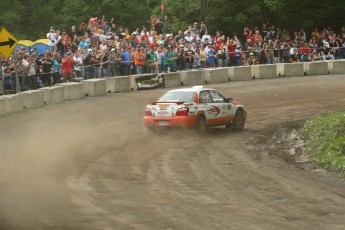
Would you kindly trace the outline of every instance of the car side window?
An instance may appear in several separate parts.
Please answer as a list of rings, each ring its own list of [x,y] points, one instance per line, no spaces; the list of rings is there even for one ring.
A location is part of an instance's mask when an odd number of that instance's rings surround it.
[[[200,103],[212,103],[212,100],[210,95],[208,91],[202,91],[201,93],[200,91],[199,98]]]
[[[218,103],[220,103],[225,102],[225,98],[219,93],[215,91],[210,91],[210,94],[212,98],[213,102]]]

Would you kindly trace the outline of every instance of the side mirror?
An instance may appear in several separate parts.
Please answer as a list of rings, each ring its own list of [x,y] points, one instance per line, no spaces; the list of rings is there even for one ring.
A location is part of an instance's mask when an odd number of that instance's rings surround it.
[[[226,98],[226,102],[232,102],[233,100],[233,98]]]

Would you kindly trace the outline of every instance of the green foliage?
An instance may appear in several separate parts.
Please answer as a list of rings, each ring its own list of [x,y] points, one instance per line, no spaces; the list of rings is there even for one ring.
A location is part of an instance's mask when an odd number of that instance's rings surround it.
[[[304,131],[306,135],[307,139],[306,143],[308,151],[311,155],[312,159],[316,162],[324,166],[328,169],[332,171],[340,172],[345,173],[345,112],[320,117],[312,120],[306,123],[304,127]]]
[[[268,9],[272,12],[278,12],[282,10],[284,6],[284,2],[279,0],[264,0],[264,2]]]
[[[229,35],[235,32],[242,33],[244,26],[260,26],[268,19],[270,23],[293,32],[303,27],[309,33],[317,27],[321,29],[329,25],[338,29],[343,25],[343,12],[345,8],[345,2],[337,0],[322,1],[302,0],[297,3],[293,0],[244,0],[240,1],[218,0],[104,0],[9,0],[0,2],[0,24],[8,29],[19,39],[27,39],[34,40],[45,37],[50,26],[69,29],[72,25],[77,25],[82,21],[86,22],[91,17],[101,18],[104,14],[109,21],[112,17],[117,26],[125,26],[132,30],[142,26],[150,26],[150,20],[154,16],[163,17],[160,7],[162,1],[166,5],[164,14],[169,16],[174,34],[179,30],[184,30],[195,21],[199,22],[205,21],[211,33],[220,30]]]

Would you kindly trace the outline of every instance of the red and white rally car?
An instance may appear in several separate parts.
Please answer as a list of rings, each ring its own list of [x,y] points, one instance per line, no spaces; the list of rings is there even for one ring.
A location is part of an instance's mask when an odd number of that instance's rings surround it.
[[[208,127],[224,125],[228,128],[232,127],[236,130],[240,130],[244,127],[247,115],[244,105],[237,102],[230,98],[225,97],[215,90],[210,88],[205,88],[202,86],[195,86],[191,88],[185,88],[170,90],[160,97],[157,101],[148,103],[146,107],[144,119],[144,124],[147,128],[152,129],[159,127],[174,127],[193,128],[200,133],[204,133]]]

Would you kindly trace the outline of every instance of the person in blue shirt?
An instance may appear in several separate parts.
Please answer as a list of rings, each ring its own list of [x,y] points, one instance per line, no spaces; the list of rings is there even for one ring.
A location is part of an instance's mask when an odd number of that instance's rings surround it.
[[[214,50],[213,46],[210,46],[210,49],[207,54],[207,61],[208,67],[215,67],[215,57],[217,54],[218,53]]]
[[[122,61],[121,62],[120,71],[122,76],[126,76],[130,75],[131,59],[129,52],[127,51],[127,47],[122,47],[121,50],[121,57]]]

